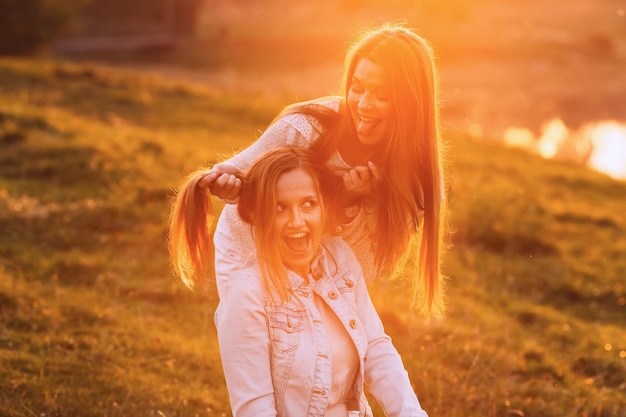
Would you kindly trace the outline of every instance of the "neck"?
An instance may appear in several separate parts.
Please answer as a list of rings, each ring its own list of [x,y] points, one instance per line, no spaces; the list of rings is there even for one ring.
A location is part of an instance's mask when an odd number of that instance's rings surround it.
[[[306,267],[290,267],[288,266],[287,268],[302,278],[306,280],[311,269],[310,265]]]

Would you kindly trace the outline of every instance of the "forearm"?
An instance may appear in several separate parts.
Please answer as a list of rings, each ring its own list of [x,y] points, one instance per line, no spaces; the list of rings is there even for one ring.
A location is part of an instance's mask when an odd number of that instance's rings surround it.
[[[427,417],[413,389],[399,353],[393,345],[391,339],[385,332],[381,321],[372,303],[364,283],[360,282],[356,289],[357,309],[367,334],[368,344],[364,371],[365,375],[365,382],[369,387],[371,392],[377,401],[383,408],[389,417]]]
[[[404,367],[401,357],[393,346],[391,340],[387,338],[386,340],[380,339],[370,345],[365,366],[365,381],[377,402],[381,405],[389,417],[427,417],[426,413],[422,408],[410,382],[407,372]]]
[[[259,138],[244,150],[233,156],[224,162],[235,166],[244,172],[258,158],[268,151],[277,148],[288,145],[292,145],[308,147],[313,139],[312,128],[308,122],[302,122],[303,126],[295,126],[292,122],[293,117],[301,117],[303,121],[306,116],[300,115],[292,115],[279,119],[269,126]],[[303,132],[303,127],[308,129]]]

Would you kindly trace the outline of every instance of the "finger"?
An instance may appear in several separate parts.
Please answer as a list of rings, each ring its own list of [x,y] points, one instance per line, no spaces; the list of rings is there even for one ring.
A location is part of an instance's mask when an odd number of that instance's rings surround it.
[[[350,171],[349,171],[345,173],[344,172],[342,179],[343,179],[344,187],[347,191],[350,191],[353,187],[354,189],[354,181]]]
[[[233,175],[229,174],[224,174],[226,179],[222,188],[222,192],[221,197],[224,198],[231,198],[232,194],[237,194],[237,191],[235,190],[235,186],[238,178]]]
[[[363,183],[365,183],[369,182],[370,176],[370,171],[368,167],[362,166],[356,166],[354,169]]]
[[[233,175],[226,173],[222,173],[213,183],[210,188],[212,194],[216,196],[221,199],[232,200],[236,199],[239,195],[241,187],[241,180],[237,177]]]
[[[217,179],[215,182],[219,187],[223,189],[224,188],[227,186],[229,181],[232,176],[231,174],[226,173],[222,173]]]
[[[229,200],[233,200],[238,198],[241,188],[241,181],[239,178],[235,177],[234,184],[233,182],[232,186],[228,192],[223,198]]]
[[[382,173],[378,167],[373,162],[369,161],[368,163],[368,167],[371,173],[375,180],[380,181],[382,181]]]
[[[210,172],[204,174],[200,179],[196,185],[200,188],[209,188],[212,183],[217,179],[218,175],[216,172],[214,172],[210,171]]]
[[[219,176],[210,184],[209,188],[212,194],[222,198],[226,192],[226,188],[230,174],[224,173],[220,174],[216,174]]]
[[[225,189],[227,193],[231,193],[235,188],[238,180],[239,180],[236,176],[232,175],[229,175],[225,187]]]
[[[353,169],[349,171],[350,179],[351,184],[353,189],[355,189],[362,185],[362,182],[359,174],[357,170]]]

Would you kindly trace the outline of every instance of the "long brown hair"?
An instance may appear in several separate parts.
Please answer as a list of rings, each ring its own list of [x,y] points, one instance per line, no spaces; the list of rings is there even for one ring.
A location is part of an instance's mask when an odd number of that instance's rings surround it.
[[[334,201],[339,194],[340,181],[326,166],[316,153],[309,149],[291,146],[286,146],[269,151],[257,159],[243,176],[237,209],[240,217],[252,226],[259,264],[263,275],[264,284],[270,295],[277,295],[280,300],[286,301],[291,293],[291,286],[276,244],[272,239],[276,202],[276,184],[282,175],[295,169],[303,169],[310,175],[316,185],[325,216],[325,224],[330,231],[335,223],[337,205]],[[207,171],[203,169],[193,172],[186,177],[180,187],[171,211],[169,233],[169,246],[171,261],[175,273],[188,287],[193,288],[197,285],[205,289],[214,275],[214,249],[212,240],[214,215],[208,195],[196,185]]]
[[[278,247],[273,240],[273,236],[277,202],[276,197],[276,188],[279,178],[284,174],[300,168],[308,173],[314,181],[324,215],[324,223],[329,230],[332,226],[334,215],[331,209],[334,205],[333,200],[338,193],[340,183],[338,178],[327,167],[317,154],[308,149],[289,146],[268,151],[250,167],[243,180],[237,208],[240,216],[245,222],[252,224],[258,259],[266,288],[271,296],[276,294],[280,300],[286,301],[290,295],[292,290]]]
[[[394,111],[393,130],[379,162],[384,178],[383,186],[379,188],[376,202],[378,206],[375,236],[376,264],[383,274],[408,275],[412,280],[412,303],[424,313],[439,315],[444,311],[443,282],[441,275],[442,236],[445,214],[442,153],[438,93],[438,83],[433,50],[428,42],[411,30],[400,25],[386,24],[381,27],[364,33],[348,50],[345,62],[342,89],[343,98],[338,113],[312,102],[286,107],[285,113],[300,112],[316,118],[322,127],[320,138],[310,147],[326,159],[337,150],[341,141],[356,134],[345,100],[349,92],[354,71],[360,59],[367,59],[379,65],[385,73],[390,83],[391,98]],[[419,251],[418,262],[411,259],[414,251]]]

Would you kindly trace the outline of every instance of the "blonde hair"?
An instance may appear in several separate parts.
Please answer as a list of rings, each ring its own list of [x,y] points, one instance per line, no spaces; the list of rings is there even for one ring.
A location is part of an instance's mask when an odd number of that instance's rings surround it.
[[[310,149],[288,146],[270,150],[256,160],[243,177],[237,209],[242,220],[252,225],[258,260],[263,277],[264,286],[271,296],[277,295],[282,302],[287,301],[292,291],[288,276],[277,246],[272,240],[274,223],[276,212],[276,185],[282,175],[296,169],[302,169],[309,174],[315,183],[325,217],[323,222],[329,230],[333,227],[336,214],[329,207],[335,207],[334,199],[339,193],[340,181]],[[192,288],[197,284],[204,288],[214,273],[214,249],[212,241],[212,229],[213,217],[209,199],[205,192],[197,187],[197,183],[207,171],[199,170],[187,176],[180,188],[172,209],[170,218],[169,241],[170,254],[174,271],[186,285]]]
[[[441,315],[445,308],[441,270],[445,208],[443,194],[444,186],[438,93],[438,83],[433,50],[426,40],[404,26],[388,23],[378,28],[365,32],[349,49],[346,56],[342,86],[343,100],[338,114],[311,102],[289,106],[283,113],[299,112],[315,117],[322,124],[321,137],[310,147],[326,160],[337,150],[340,142],[356,133],[345,103],[356,67],[361,59],[367,59],[380,66],[389,80],[394,113],[393,130],[378,163],[385,179],[375,201],[378,206],[376,231],[374,235],[377,267],[382,273],[411,276],[412,305],[427,315]],[[411,260],[415,251],[419,253],[417,263]]]

